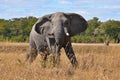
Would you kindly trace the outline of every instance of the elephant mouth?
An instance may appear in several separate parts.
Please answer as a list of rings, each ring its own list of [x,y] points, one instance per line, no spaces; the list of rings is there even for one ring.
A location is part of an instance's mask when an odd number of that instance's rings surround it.
[[[48,37],[51,38],[55,38],[54,34],[53,33],[49,34],[51,33],[48,33]]]

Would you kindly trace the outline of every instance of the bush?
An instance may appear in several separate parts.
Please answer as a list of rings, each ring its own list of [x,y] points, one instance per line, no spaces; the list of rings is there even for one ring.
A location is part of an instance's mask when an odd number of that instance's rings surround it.
[[[71,41],[75,43],[80,43],[81,41],[80,40],[80,36],[75,36],[71,38]]]
[[[1,34],[0,39],[0,41],[4,41],[5,40],[3,36]]]
[[[104,41],[104,37],[102,36],[95,36],[97,37],[93,36],[83,35],[79,36],[75,36],[71,38],[71,41],[75,43],[103,43]]]
[[[15,36],[10,39],[11,42],[25,42],[26,41],[26,37],[19,35],[21,36]]]

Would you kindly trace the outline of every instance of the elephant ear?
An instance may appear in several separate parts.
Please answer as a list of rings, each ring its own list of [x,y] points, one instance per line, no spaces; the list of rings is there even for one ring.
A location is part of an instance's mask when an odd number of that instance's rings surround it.
[[[81,33],[81,32],[85,31],[88,26],[87,21],[80,15],[73,13],[68,13],[67,15],[69,16],[70,20],[70,35],[73,36],[74,36]]]
[[[50,15],[46,15],[38,19],[38,20],[34,25],[34,29],[38,34],[42,34],[42,32],[40,32],[44,30],[43,29],[42,24],[43,26],[46,22],[51,21],[51,18],[52,14],[48,14]]]

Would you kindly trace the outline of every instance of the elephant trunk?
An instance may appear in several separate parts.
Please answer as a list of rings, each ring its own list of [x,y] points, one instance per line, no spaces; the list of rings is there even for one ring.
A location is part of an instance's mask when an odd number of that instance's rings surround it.
[[[60,31],[60,33],[56,33],[54,34],[55,38],[55,40],[56,44],[61,45],[64,43],[65,35],[66,34],[62,34]]]
[[[65,27],[59,28],[59,26],[56,30],[55,32],[54,30],[54,35],[56,43],[60,45],[64,45],[63,44],[65,40],[65,37],[71,36],[70,35],[68,32],[67,27]]]
[[[67,27],[61,26],[63,27],[59,26],[57,27],[53,30],[54,37],[55,36],[57,38],[62,38],[66,36],[70,36],[70,35],[68,31]]]

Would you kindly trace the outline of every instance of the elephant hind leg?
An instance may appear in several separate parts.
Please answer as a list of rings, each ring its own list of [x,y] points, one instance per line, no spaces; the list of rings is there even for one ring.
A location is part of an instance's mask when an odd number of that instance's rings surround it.
[[[35,48],[31,48],[29,53],[27,54],[26,59],[27,61],[28,59],[29,63],[32,63],[36,58],[38,54],[37,55],[37,50]]]

